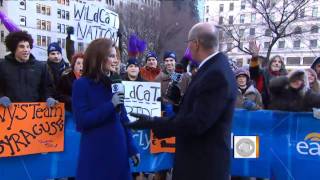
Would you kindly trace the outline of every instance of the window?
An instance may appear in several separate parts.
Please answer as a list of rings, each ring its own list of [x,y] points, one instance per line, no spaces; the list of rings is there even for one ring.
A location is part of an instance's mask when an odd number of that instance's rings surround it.
[[[271,36],[272,33],[270,29],[266,29],[265,32],[265,34],[263,35],[267,36]]]
[[[60,47],[61,47],[61,38],[57,38],[57,41]]]
[[[19,25],[22,26],[26,26],[26,16],[20,16],[20,20]]]
[[[300,18],[304,18],[305,16],[305,9],[304,8],[300,10]]]
[[[83,52],[84,50],[84,44],[81,42],[79,42],[78,45],[78,52]]]
[[[223,24],[223,17],[221,15],[219,18],[219,23],[220,25]]]
[[[41,35],[37,35],[37,46],[41,46]]]
[[[51,31],[51,22],[49,21],[47,21],[46,25],[46,29],[47,31]]]
[[[206,13],[209,13],[209,6],[206,6]]]
[[[245,20],[245,16],[246,15],[242,14],[240,16],[240,23],[243,24]]]
[[[65,0],[65,3],[68,7],[70,5],[70,1],[69,0]]]
[[[206,22],[210,21],[209,20],[209,18],[206,18]]]
[[[44,15],[46,14],[46,7],[45,6],[41,6],[41,14],[45,14]]]
[[[300,57],[287,57],[287,65],[300,65]]]
[[[315,58],[316,57],[303,57],[303,65],[311,65],[313,62]]]
[[[312,26],[310,32],[313,33],[318,33],[319,31],[319,27],[317,25],[313,25],[315,26]]]
[[[65,15],[67,20],[69,20],[70,16],[69,15],[69,10],[68,12],[67,10]]]
[[[256,13],[251,13],[251,21],[253,24],[256,20]]]
[[[41,28],[42,30],[46,30],[47,26],[46,25],[46,21],[45,20],[41,20]]]
[[[51,42],[51,37],[48,36],[47,39],[47,45],[48,47]]]
[[[285,46],[285,41],[279,41],[278,43],[278,47],[279,49],[283,49]]]
[[[264,42],[264,49],[268,49],[270,45],[270,42]]]
[[[64,39],[62,39],[62,42],[61,47],[64,48],[65,48],[66,40]]]
[[[64,19],[65,19],[65,10],[62,10],[61,13],[61,18]]]
[[[256,8],[257,0],[252,0],[252,7],[255,8]]]
[[[4,31],[2,29],[0,32],[0,41],[3,42],[4,42],[5,38],[4,37]]]
[[[26,10],[26,0],[19,0],[19,9],[24,10]]]
[[[253,35],[255,35],[255,28],[250,28],[250,33],[251,37]]]
[[[310,47],[312,48],[316,48],[317,46],[317,40],[315,38],[314,40],[310,40]]]
[[[229,16],[229,24],[233,24],[233,16]]]
[[[239,32],[239,36],[242,38],[244,35],[245,29],[240,29]]]
[[[224,10],[224,4],[220,4],[219,9],[220,12],[223,12]]]
[[[313,7],[312,12],[312,17],[317,17],[318,15],[318,7]]]
[[[293,44],[293,47],[296,48],[300,48],[300,45],[301,41],[299,40],[295,40]]]
[[[41,13],[41,9],[40,4],[36,4],[36,11],[37,13]]]
[[[227,51],[233,50],[232,49],[232,43],[227,43]]]
[[[61,33],[63,33],[63,35],[66,31],[66,26],[63,24],[61,24]]]
[[[59,33],[61,33],[61,24],[59,23],[57,23],[57,28]]]
[[[41,43],[42,46],[46,47],[47,46],[46,37],[47,36],[42,36]]]
[[[230,11],[233,11],[234,9],[234,3],[230,3],[229,8]]]
[[[49,16],[51,15],[51,8],[50,7],[46,7],[46,15],[50,15]]]
[[[246,0],[241,0],[241,9],[244,10],[245,8],[245,6]]]
[[[294,34],[302,34],[302,30],[301,27],[297,26],[294,30]]]
[[[37,19],[37,29],[41,29],[41,20],[39,19]]]
[[[57,12],[58,18],[61,18],[61,9],[58,9]]]
[[[231,38],[232,36],[232,30],[228,30],[226,34],[227,38]]]

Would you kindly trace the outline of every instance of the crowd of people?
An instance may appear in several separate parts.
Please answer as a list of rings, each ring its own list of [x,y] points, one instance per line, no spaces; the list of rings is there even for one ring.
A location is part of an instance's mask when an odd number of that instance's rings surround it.
[[[98,39],[91,42],[85,52],[80,52],[73,55],[70,64],[62,57],[62,50],[57,42],[51,43],[47,48],[48,58],[45,62],[38,61],[31,53],[33,42],[31,35],[23,31],[9,33],[5,40],[5,45],[10,52],[0,63],[0,106],[9,107],[12,102],[46,102],[49,108],[62,101],[67,111],[73,112],[78,131],[82,133],[77,179],[129,179],[132,175],[127,160],[131,159],[136,166],[139,162],[139,154],[132,139],[131,130],[124,125],[129,122],[124,106],[116,108],[124,102],[124,94],[111,92],[111,78],[118,75],[124,81],[161,82],[161,102],[165,117],[180,111],[178,107],[188,87],[197,73],[199,64],[187,57],[183,57],[183,61],[180,63],[176,53],[172,50],[164,52],[162,58],[158,57],[156,53],[151,51],[146,54],[143,67],[136,57],[131,57],[125,62],[126,71],[120,71],[120,65],[124,63],[119,58],[119,53],[111,39]],[[316,58],[311,67],[307,69],[296,69],[289,72],[286,68],[282,57],[277,55],[271,58],[267,65],[263,67],[265,60],[259,53],[260,47],[254,43],[250,48],[253,53],[248,67],[232,67],[238,88],[235,107],[250,110],[258,110],[263,109],[289,111],[311,111],[315,108],[320,108],[320,57]],[[164,180],[167,175],[167,171],[156,173],[155,179]],[[136,179],[142,179],[145,174],[134,174]],[[174,85],[176,72],[181,75]],[[100,163],[109,161],[116,162],[108,165]],[[174,112],[169,111],[173,105]],[[100,143],[101,139],[105,143]]]

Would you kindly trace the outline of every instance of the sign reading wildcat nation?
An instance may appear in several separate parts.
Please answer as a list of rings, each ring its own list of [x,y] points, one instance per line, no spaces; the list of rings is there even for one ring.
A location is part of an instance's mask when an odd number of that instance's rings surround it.
[[[7,109],[0,105],[0,157],[18,156],[23,155],[40,153],[64,151],[64,104],[60,103],[54,107],[50,108],[46,106],[46,103],[13,103]]]

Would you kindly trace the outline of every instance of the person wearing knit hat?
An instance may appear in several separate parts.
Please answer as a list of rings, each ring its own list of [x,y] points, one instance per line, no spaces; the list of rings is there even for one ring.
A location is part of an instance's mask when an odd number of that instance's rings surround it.
[[[156,77],[160,72],[160,68],[158,67],[157,56],[155,52],[149,51],[146,56],[146,61],[145,66],[141,68],[140,73],[141,73],[141,77],[147,81],[154,81]]]
[[[126,81],[145,81],[141,78],[140,73],[140,68],[138,62],[139,61],[135,58],[129,58],[127,62],[126,69],[127,72],[123,75],[122,79]]]
[[[317,57],[312,64],[311,67],[317,74],[318,78],[319,81],[320,79],[320,57]]]
[[[56,89],[61,78],[62,74],[65,70],[69,68],[69,64],[66,62],[64,60],[62,56],[62,50],[58,43],[57,42],[54,42],[50,43],[47,49],[48,55],[47,63],[50,76],[53,81],[54,88]],[[56,96],[58,96],[57,93]]]
[[[238,91],[236,103],[236,107],[239,108],[243,108],[249,110],[255,110],[262,109],[263,106],[262,101],[261,95],[257,89],[252,85],[250,78],[250,74],[248,70],[244,68],[237,68],[239,69],[235,70],[235,75],[238,86]]]

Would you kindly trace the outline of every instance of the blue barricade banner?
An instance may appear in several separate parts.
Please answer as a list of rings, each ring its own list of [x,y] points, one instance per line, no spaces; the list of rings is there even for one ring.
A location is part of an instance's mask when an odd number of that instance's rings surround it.
[[[320,164],[320,121],[313,118],[311,113],[297,113],[285,112],[263,111],[255,111],[237,110],[234,117],[232,132],[232,150],[245,147],[241,146],[233,141],[236,137],[247,136],[251,136],[258,137],[255,148],[257,148],[256,154],[257,158],[233,158],[232,161],[232,174],[240,176],[262,177],[280,180],[289,179],[302,180],[309,179],[315,180],[320,179],[320,174],[316,172]],[[65,137],[65,151],[60,153],[53,153],[4,158],[0,158],[0,179],[3,180],[32,180],[43,180],[53,178],[66,177],[70,177],[74,176],[76,171],[80,134],[75,131],[75,126],[72,118],[70,114],[66,112]],[[137,143],[142,157],[141,163],[137,168],[133,168],[133,172],[151,172],[171,168],[174,154],[167,153],[153,154],[149,154],[150,142],[150,138],[149,131],[134,131],[133,136]],[[231,155],[233,157],[233,151]]]

